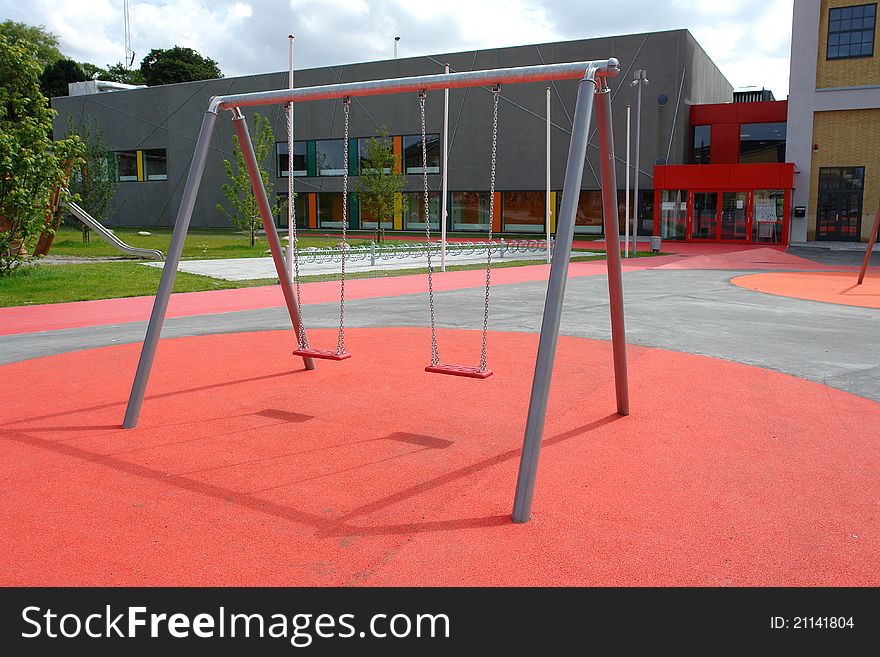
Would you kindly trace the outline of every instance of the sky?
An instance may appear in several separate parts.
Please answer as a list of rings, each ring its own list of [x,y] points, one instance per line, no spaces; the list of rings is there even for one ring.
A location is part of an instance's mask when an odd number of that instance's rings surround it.
[[[409,0],[130,0],[131,42],[138,63],[152,48],[189,47],[216,61],[226,77],[288,70],[288,33],[295,34],[295,69],[392,58],[395,35],[400,37],[397,56],[401,57],[682,28],[689,30],[735,88],[770,88],[778,99],[785,99],[788,92],[790,37],[793,0],[621,0],[614,2],[587,0],[450,0],[422,2]],[[58,35],[62,52],[70,58],[106,67],[124,58],[123,0],[0,0],[0,18],[41,25]]]

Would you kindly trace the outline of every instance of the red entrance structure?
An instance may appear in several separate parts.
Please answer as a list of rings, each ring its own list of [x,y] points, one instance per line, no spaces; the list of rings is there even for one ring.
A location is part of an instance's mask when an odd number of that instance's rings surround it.
[[[673,240],[787,245],[788,241],[794,171],[794,164],[784,162],[787,101],[766,101],[691,106],[691,165],[659,165],[654,167],[654,235]]]

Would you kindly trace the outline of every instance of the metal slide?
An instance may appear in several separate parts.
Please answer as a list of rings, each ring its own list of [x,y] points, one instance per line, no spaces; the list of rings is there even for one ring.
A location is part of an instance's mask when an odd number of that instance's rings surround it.
[[[162,251],[158,250],[132,247],[121,240],[112,232],[94,218],[74,202],[65,200],[64,204],[73,215],[91,229],[95,231],[100,237],[117,249],[127,255],[151,259],[164,260],[164,255]]]

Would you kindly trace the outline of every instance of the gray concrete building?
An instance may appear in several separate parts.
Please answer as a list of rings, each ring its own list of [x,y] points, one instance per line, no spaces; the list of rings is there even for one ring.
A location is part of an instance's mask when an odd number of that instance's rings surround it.
[[[652,177],[654,164],[688,163],[690,147],[689,105],[732,101],[732,86],[686,29],[660,32],[462,52],[297,70],[295,87],[441,73],[446,62],[453,72],[617,57],[621,62],[621,74],[611,81],[617,178],[622,189],[625,173],[626,107],[631,104],[634,133],[636,89],[630,85],[636,70],[646,69],[650,83],[642,92],[640,163],[641,234],[652,233],[654,195]],[[109,225],[172,226],[201,120],[211,96],[286,88],[287,71],[138,89],[55,98],[51,103],[57,111],[56,132],[63,135],[69,121],[96,120],[107,144],[116,155],[118,186]],[[551,83],[552,215],[545,218],[545,123],[546,83],[502,87],[499,107],[496,230],[519,233],[543,233],[549,220],[552,231],[561,190],[577,84],[575,80]],[[340,101],[317,101],[296,106],[293,166],[297,196],[297,225],[319,229],[339,228],[341,216],[343,118]],[[475,230],[487,227],[491,136],[492,93],[487,87],[450,90],[448,179],[450,232]],[[384,125],[392,137],[401,170],[407,177],[406,194],[416,195],[422,186],[419,102],[414,94],[354,98],[350,110],[351,192],[357,180],[357,153]],[[223,161],[231,158],[233,144],[230,117],[221,115],[193,216],[193,227],[225,227],[229,224],[215,206],[225,201],[220,188],[227,181]],[[427,119],[432,224],[437,222],[439,203],[443,92],[428,92]],[[592,139],[583,181],[577,231],[583,234],[602,232],[596,141]],[[288,166],[286,117],[283,106],[258,109],[269,118],[277,143],[266,162],[276,193],[286,195]],[[389,228],[402,230],[422,228],[421,203],[403,203]],[[369,229],[375,226],[352,194],[347,221],[350,229]],[[277,218],[280,226],[287,226],[286,216]]]

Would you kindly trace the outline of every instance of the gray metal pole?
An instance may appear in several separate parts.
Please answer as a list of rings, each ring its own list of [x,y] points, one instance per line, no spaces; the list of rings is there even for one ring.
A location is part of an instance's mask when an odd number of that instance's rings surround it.
[[[123,422],[123,428],[134,428],[137,424],[158,342],[164,322],[169,301],[203,172],[217,115],[212,106],[204,115],[175,223],[172,236],[146,333]]]
[[[292,324],[297,336],[305,334],[300,329],[301,320],[289,274],[284,259],[281,245],[271,212],[246,122],[243,115],[239,109],[235,109],[232,123],[238,138],[253,191],[260,213],[274,263]],[[314,361],[311,357],[303,357],[304,366],[308,370],[316,369]]]
[[[441,228],[441,271],[446,272],[447,236],[447,216],[448,210],[447,206],[448,186],[448,119],[449,89],[444,89],[443,139],[442,175],[441,196],[441,210],[440,214]],[[449,74],[450,66],[447,62],[444,67],[445,74]]]
[[[544,429],[547,406],[573,239],[578,202],[581,186],[594,98],[596,88],[595,69],[590,68],[579,84],[564,183],[562,202],[557,223],[555,254],[552,259],[529,407],[512,516],[513,523],[526,523],[530,517],[538,462]]]
[[[603,199],[603,215],[606,238],[606,254],[613,355],[617,408],[618,413],[624,416],[629,414],[628,379],[620,249],[618,233],[619,226],[615,162],[614,157],[610,90],[606,87],[603,91],[597,92],[596,103],[596,117],[598,129],[601,186]]]
[[[636,124],[635,151],[634,205],[632,234],[633,236],[633,252],[635,255],[638,251],[638,224],[640,216],[639,182],[640,176],[640,128],[642,85],[641,77],[637,81],[637,101]],[[617,228],[614,233],[617,234]],[[607,243],[607,234],[606,236],[606,245]]]

